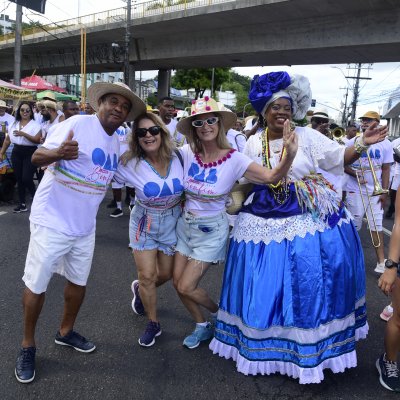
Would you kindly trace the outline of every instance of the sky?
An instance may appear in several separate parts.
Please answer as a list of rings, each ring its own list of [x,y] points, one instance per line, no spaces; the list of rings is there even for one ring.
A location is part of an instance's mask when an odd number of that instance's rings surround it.
[[[252,77],[256,74],[263,74],[268,72],[284,70],[290,73],[295,73],[307,76],[310,81],[312,92],[312,98],[316,100],[316,109],[325,109],[333,119],[337,118],[344,105],[346,90],[348,86],[348,104],[352,101],[353,95],[354,79],[345,78],[345,76],[355,76],[356,72],[353,64],[349,66],[345,64],[331,65],[283,66],[264,67],[260,66],[235,68],[236,73]],[[357,108],[357,118],[370,109],[382,113],[384,106],[390,95],[400,84],[400,62],[398,63],[386,63],[364,64],[361,73],[361,77],[369,77],[371,80],[361,80],[359,101]],[[28,9],[24,9],[24,20],[28,22],[26,18],[36,21],[40,20],[44,23],[58,22],[64,20],[107,10],[126,6],[126,1],[120,0],[113,0],[110,8],[110,0],[70,0],[66,1],[52,0],[47,0],[45,15],[41,18]],[[0,0],[0,13],[9,14],[11,19],[15,19],[15,4],[5,0]],[[146,71],[142,73],[142,79],[149,79],[157,76],[157,71]],[[143,2],[145,0],[132,0],[132,7]]]

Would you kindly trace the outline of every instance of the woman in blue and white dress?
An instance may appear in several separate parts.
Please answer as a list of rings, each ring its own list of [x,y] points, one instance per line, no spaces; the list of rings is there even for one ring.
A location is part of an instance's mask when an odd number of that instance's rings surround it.
[[[210,345],[212,352],[236,361],[238,371],[246,374],[269,374],[278,372],[299,379],[299,383],[318,383],[324,378],[323,370],[328,368],[337,373],[356,365],[355,341],[366,337],[368,329],[366,318],[364,258],[359,238],[350,216],[331,184],[315,172],[319,167],[336,175],[343,174],[343,168],[358,158],[368,145],[383,140],[387,129],[373,126],[353,146],[346,149],[310,128],[295,128],[299,143],[299,149],[287,176],[276,185],[255,185],[239,215],[234,228],[227,257],[214,338]],[[251,137],[247,143],[245,153],[258,163],[272,169],[282,156],[282,133],[285,120],[302,119],[310,104],[311,94],[308,80],[300,75],[289,76],[285,71],[253,77],[249,99],[256,110],[265,117],[267,129]]]

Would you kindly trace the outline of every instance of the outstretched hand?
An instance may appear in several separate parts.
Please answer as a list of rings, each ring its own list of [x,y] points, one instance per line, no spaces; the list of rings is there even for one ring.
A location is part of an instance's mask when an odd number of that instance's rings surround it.
[[[283,133],[283,144],[286,150],[287,154],[287,156],[293,159],[294,159],[298,149],[298,138],[295,129],[291,130],[290,120],[288,119],[284,122]]]
[[[365,131],[363,135],[363,140],[366,145],[370,145],[373,144],[383,141],[386,137],[388,132],[388,127],[386,126],[378,126],[378,122],[374,121]]]
[[[60,153],[61,159],[68,160],[78,159],[79,149],[78,142],[75,140],[73,140],[74,133],[71,129],[67,137],[62,143],[58,149],[58,151],[59,155]]]

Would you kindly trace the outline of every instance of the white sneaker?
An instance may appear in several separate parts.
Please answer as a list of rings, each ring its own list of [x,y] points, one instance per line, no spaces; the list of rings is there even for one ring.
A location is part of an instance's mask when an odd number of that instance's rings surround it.
[[[385,262],[379,263],[378,262],[374,270],[376,273],[380,273],[380,274],[384,273],[385,269],[385,265],[386,259],[383,261]]]

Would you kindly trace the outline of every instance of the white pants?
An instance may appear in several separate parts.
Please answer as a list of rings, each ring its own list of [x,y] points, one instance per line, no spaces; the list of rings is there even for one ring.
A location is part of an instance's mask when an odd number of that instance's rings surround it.
[[[347,207],[354,219],[354,223],[358,232],[362,226],[362,221],[365,214],[364,207],[362,201],[362,196],[367,207],[367,217],[371,225],[371,230],[381,232],[382,230],[383,210],[379,201],[379,196],[370,196],[371,207],[368,207],[368,199],[366,194],[361,195],[359,192],[347,192],[347,196],[346,199],[347,203]],[[371,211],[372,208],[372,213],[375,220],[376,228],[373,222]]]

